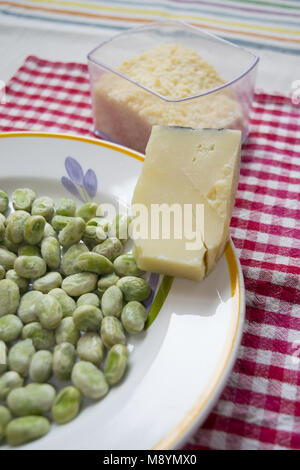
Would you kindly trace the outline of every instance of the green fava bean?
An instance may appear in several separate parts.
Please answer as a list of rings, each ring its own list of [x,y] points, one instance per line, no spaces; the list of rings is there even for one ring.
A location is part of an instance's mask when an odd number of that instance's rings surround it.
[[[22,332],[22,339],[31,339],[34,346],[36,350],[46,350],[50,349],[54,346],[55,342],[55,336],[53,331],[46,329],[38,322],[31,322],[24,326]]]
[[[124,214],[118,214],[115,218],[112,224],[111,231],[112,235],[117,238],[123,242],[127,241],[129,237],[129,228],[131,221],[130,217]]]
[[[51,237],[55,237],[56,233],[53,227],[47,222],[46,222],[44,230],[43,238]]]
[[[99,399],[103,397],[107,394],[109,387],[106,380],[105,376],[102,371],[93,364],[89,362],[83,361],[79,361],[74,365],[71,378],[74,385],[81,391],[83,395],[89,398],[95,399]]]
[[[97,282],[97,276],[96,274],[84,272],[85,273],[79,273],[68,276],[63,280],[62,284],[62,288],[68,295],[77,297],[83,294],[91,292],[95,289]]]
[[[32,381],[36,383],[43,383],[49,380],[52,374],[52,369],[53,357],[51,352],[46,350],[40,350],[35,353],[32,358],[29,368],[29,375]]]
[[[35,347],[34,349],[33,343],[31,339],[26,339],[21,341],[20,341],[13,345],[10,349],[8,355],[8,363],[10,370],[12,370],[19,373],[22,377],[26,377],[28,374],[29,367],[32,357],[35,352]]]
[[[102,217],[98,216],[100,217],[94,217],[88,221],[86,225],[89,226],[93,226],[100,227],[102,228],[104,232],[108,232],[110,227],[109,221],[106,218]]]
[[[58,272],[50,272],[43,276],[33,282],[32,288],[46,294],[47,293],[49,293],[49,291],[60,287],[62,283],[62,277],[60,273]]]
[[[131,254],[123,254],[115,259],[113,264],[115,272],[121,277],[122,276],[138,276],[142,275],[145,271],[140,270],[137,265],[134,256]]]
[[[60,380],[69,380],[71,375],[72,370],[76,359],[76,353],[74,345],[69,343],[65,342],[57,345],[54,350],[53,357],[53,371],[55,376]]]
[[[6,279],[10,280],[16,283],[19,288],[21,294],[23,294],[28,288],[29,281],[26,279],[18,275],[14,269],[13,269],[6,271]]]
[[[0,280],[4,279],[6,274],[5,268],[1,265],[0,266]]]
[[[13,341],[19,337],[21,333],[23,325],[23,324],[20,319],[16,315],[8,314],[9,315],[5,315],[0,318],[0,340],[1,340],[7,343]]]
[[[10,421],[6,428],[6,439],[9,445],[14,446],[18,446],[37,439],[42,437],[48,432],[50,428],[50,424],[48,420],[44,417],[38,416],[27,416],[14,419]]]
[[[95,217],[91,219],[86,223],[86,228],[83,237],[83,239],[86,244],[91,247],[95,247],[96,245],[100,244],[107,239],[109,227],[110,227],[109,222],[105,218],[101,217]]]
[[[41,258],[37,256],[21,256],[16,259],[14,264],[14,268],[18,275],[27,279],[35,279],[40,277],[45,274],[47,269],[45,261]]]
[[[18,244],[24,241],[24,230],[26,222],[30,216],[28,212],[20,210],[10,214],[7,219],[6,234],[8,239],[14,244]]]
[[[78,260],[79,256],[83,253],[88,252],[88,249],[85,244],[81,243],[79,243],[70,247],[63,256],[62,259],[61,266],[63,273],[67,276],[78,273],[80,273],[81,270],[78,265]]]
[[[0,219],[0,240],[1,242],[4,238],[5,232],[5,225],[4,221]]]
[[[125,329],[128,333],[135,334],[140,333],[144,328],[145,322],[147,318],[147,313],[146,309],[142,303],[135,301],[129,301],[125,306],[122,311],[121,318],[122,323]]]
[[[115,237],[112,237],[107,239],[93,248],[93,252],[95,252],[106,257],[107,258],[111,261],[113,261],[121,254],[123,250],[123,246],[119,239]]]
[[[29,291],[22,296],[18,310],[18,315],[24,324],[32,322],[36,322],[38,319],[37,315],[38,307],[38,301],[42,298],[43,294],[38,291]]]
[[[131,301],[135,300],[138,301],[142,301],[148,298],[151,292],[151,289],[147,282],[142,278],[137,277],[133,276],[124,276],[117,282],[117,286],[123,291],[124,297],[126,301]]]
[[[98,292],[101,294],[102,294],[110,287],[116,284],[119,279],[119,275],[118,277],[115,273],[113,273],[106,275],[102,276],[98,282],[97,287]]]
[[[51,409],[55,395],[55,391],[54,387],[48,384],[32,383],[24,387],[14,389],[7,395],[7,404],[12,413],[17,416],[38,415],[45,413]]]
[[[12,203],[15,210],[23,210],[29,212],[31,211],[32,204],[36,197],[36,193],[32,190],[28,188],[21,188],[15,190],[12,195]]]
[[[4,279],[0,281],[0,317],[7,314],[15,314],[18,308],[19,304],[20,296],[19,289],[16,283],[8,279]]]
[[[87,221],[87,226],[95,226],[100,227],[105,231],[103,232],[108,232],[110,227],[110,225],[109,221],[105,218],[101,216],[97,216],[92,218]]]
[[[56,329],[60,323],[63,317],[62,313],[62,309],[59,302],[52,296],[46,293],[38,302],[37,311],[37,315],[40,322],[42,326],[46,329]]]
[[[0,222],[4,224],[5,226],[6,224],[6,218],[0,211]]]
[[[58,269],[60,265],[60,255],[61,255],[59,242],[56,238],[52,236],[48,236],[42,240],[41,247],[41,254],[47,265],[50,269]]]
[[[101,338],[105,346],[109,349],[115,344],[126,344],[126,337],[121,323],[116,317],[112,316],[107,316],[103,318],[101,325]]]
[[[65,342],[71,343],[75,346],[77,343],[79,339],[80,335],[80,333],[77,327],[76,327],[72,317],[66,317],[64,318],[63,318],[60,324],[57,328],[55,332],[56,343],[59,344]]]
[[[86,222],[87,222],[92,218],[96,216],[96,213],[98,208],[98,204],[92,202],[88,202],[80,207],[77,211],[76,216],[81,218]]]
[[[0,378],[0,400],[5,400],[5,399],[9,392],[15,388],[20,387],[24,386],[23,385],[24,380],[23,379],[17,372],[13,371],[6,371]]]
[[[81,360],[90,362],[96,364],[94,365],[99,365],[102,360],[104,355],[104,351],[103,344],[99,335],[93,332],[89,332],[82,335],[79,340],[77,346],[77,353]]]
[[[1,248],[5,248],[9,251],[14,253],[17,254],[19,248],[19,244],[14,243],[10,241],[7,235],[7,230],[6,230],[2,239],[1,246]]]
[[[1,190],[0,191],[0,213],[5,213],[8,208],[9,200],[8,196],[5,191]]]
[[[115,344],[109,351],[106,359],[104,372],[107,380],[110,385],[114,385],[119,382],[124,374],[126,367],[129,355],[128,349],[122,344]]]
[[[80,296],[77,300],[77,305],[78,307],[82,305],[94,305],[95,307],[99,307],[100,303],[99,297],[96,294],[92,293],[88,293]]]
[[[66,216],[74,216],[76,212],[76,205],[74,201],[72,199],[68,198],[63,198],[58,201],[56,209],[56,213],[57,215]]]
[[[51,221],[51,225],[55,231],[55,232],[59,232],[68,225],[68,223],[74,218],[72,217],[59,215],[55,215],[52,219]]]
[[[54,202],[51,198],[47,197],[42,197],[35,199],[35,200],[32,205],[32,215],[40,215],[42,216],[48,221],[52,219],[54,212]]]
[[[26,221],[24,228],[24,238],[27,243],[31,245],[36,245],[40,243],[43,238],[44,234],[44,229],[46,222],[45,218],[39,215],[34,215],[29,217]]]
[[[80,408],[81,398],[81,393],[76,387],[72,386],[67,386],[60,391],[54,401],[51,412],[52,412],[52,417],[55,422],[59,424],[64,424],[72,420],[76,417],[78,413]]]
[[[0,405],[0,444],[3,439],[5,435],[5,430],[8,424],[12,419],[12,416],[10,411],[7,407]]]
[[[15,388],[20,387],[24,386],[23,385],[24,380],[23,379],[17,372],[13,371],[6,371],[0,378],[0,400],[5,400],[5,399],[9,392]]]
[[[74,244],[78,243],[81,239],[85,229],[85,223],[83,219],[79,217],[76,217],[71,220],[62,230],[59,234],[58,238],[61,245],[65,248],[67,248]]]
[[[76,307],[76,303],[74,299],[67,294],[66,293],[63,289],[59,288],[55,288],[49,292],[49,295],[53,296],[60,304],[61,305],[63,317],[67,317],[72,316],[74,311]]]
[[[0,263],[6,270],[11,269],[13,268],[15,260],[17,259],[17,256],[12,252],[4,248],[0,248]]]
[[[99,331],[101,323],[103,317],[102,313],[100,309],[92,305],[81,305],[74,310],[73,317],[74,323],[78,330],[86,332],[95,331]]]
[[[18,256],[36,256],[41,257],[40,249],[37,246],[25,244],[25,245],[20,246],[18,250]]]
[[[98,274],[107,274],[113,272],[113,265],[108,259],[103,256],[93,252],[87,252],[81,254],[78,258],[78,264],[79,268],[83,271],[92,272]]]
[[[101,300],[101,308],[104,316],[112,316],[119,317],[121,313],[123,306],[123,296],[122,291],[115,285],[108,288],[104,293]]]
[[[107,234],[106,233],[103,229],[102,227],[94,226],[89,226],[87,225],[85,229],[84,233],[82,237],[83,240],[88,246],[93,247],[98,244],[100,243],[107,238]]]
[[[7,369],[7,347],[5,342],[1,340],[0,341],[0,377]]]

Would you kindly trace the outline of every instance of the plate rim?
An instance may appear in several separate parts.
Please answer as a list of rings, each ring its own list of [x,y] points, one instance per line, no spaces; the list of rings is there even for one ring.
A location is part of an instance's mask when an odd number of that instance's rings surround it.
[[[225,249],[225,255],[231,281],[231,291],[234,279],[236,279],[238,286],[238,305],[237,320],[231,342],[231,347],[217,378],[215,378],[215,384],[209,394],[207,400],[200,402],[193,416],[189,416],[190,411],[187,412],[185,416],[166,436],[157,443],[153,450],[178,449],[182,447],[188,439],[203,423],[217,402],[220,396],[223,391],[231,373],[237,357],[238,350],[240,346],[245,318],[245,293],[244,280],[241,265],[232,240],[231,236]],[[172,435],[177,426],[178,430],[177,435],[172,440]],[[212,380],[214,370],[206,387],[208,388]],[[188,417],[188,423],[184,426],[183,422],[185,417]],[[232,267],[232,262],[236,266]]]
[[[225,386],[234,365],[240,345],[245,317],[245,295],[244,280],[241,265],[233,242],[231,236],[225,248],[226,261],[230,278],[231,286],[231,298],[237,297],[237,311],[233,334],[230,339],[231,345],[226,357],[210,391],[205,400],[200,401],[201,394],[196,400],[193,406],[175,426],[156,444],[151,448],[154,450],[160,450],[177,449],[183,446],[188,438],[204,421],[218,400]],[[25,137],[51,138],[81,141],[112,149],[143,162],[145,158],[143,154],[124,146],[104,140],[100,140],[92,137],[86,137],[79,135],[54,132],[38,131],[10,131],[6,132],[0,132],[0,138]],[[211,377],[208,383],[206,389],[211,385],[212,379]]]

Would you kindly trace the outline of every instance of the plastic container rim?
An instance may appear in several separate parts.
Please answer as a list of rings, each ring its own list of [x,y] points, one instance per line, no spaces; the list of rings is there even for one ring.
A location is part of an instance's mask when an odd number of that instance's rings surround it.
[[[182,102],[194,99],[211,94],[230,86],[238,81],[248,74],[252,70],[253,70],[259,61],[259,56],[250,51],[227,40],[219,37],[211,33],[204,31],[200,28],[194,26],[179,20],[161,20],[159,21],[154,21],[122,32],[108,39],[101,43],[89,52],[87,56],[88,60],[89,61],[121,77],[125,80],[129,81],[139,87],[165,101],[166,102]],[[237,48],[238,49],[253,57],[253,62],[245,71],[238,76],[218,87],[198,94],[178,99],[170,99],[147,87],[112,67],[99,61],[93,57],[93,54],[100,48],[108,44],[121,36],[147,29],[152,26],[158,26],[164,24],[169,25],[173,24],[184,27],[203,34],[216,40],[224,43],[228,46]]]

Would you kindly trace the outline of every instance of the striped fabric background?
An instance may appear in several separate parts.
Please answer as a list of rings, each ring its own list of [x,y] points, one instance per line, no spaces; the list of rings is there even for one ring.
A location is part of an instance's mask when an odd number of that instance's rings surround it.
[[[266,1],[254,0],[211,0],[165,0],[161,1],[155,0],[86,0],[30,0],[4,1],[0,0],[0,14],[15,18],[21,18],[31,20],[84,27],[93,27],[109,29],[112,31],[125,29],[133,26],[163,18],[178,19],[189,22],[208,31],[213,32],[240,45],[258,49],[264,49],[296,55],[300,53],[300,3],[296,0],[283,1],[275,0]]]

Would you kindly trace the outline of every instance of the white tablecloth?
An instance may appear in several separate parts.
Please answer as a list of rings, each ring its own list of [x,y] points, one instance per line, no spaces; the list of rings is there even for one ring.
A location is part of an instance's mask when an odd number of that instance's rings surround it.
[[[51,1],[22,1],[0,6],[0,54],[1,60],[0,79],[7,81],[14,73],[28,55],[36,55],[42,58],[54,60],[86,62],[86,56],[89,51],[102,41],[127,28],[140,25],[144,21],[163,19],[167,17],[185,20],[249,48],[260,56],[260,61],[257,80],[257,88],[272,92],[276,91],[286,94],[290,92],[292,82],[300,78],[300,2],[274,1],[270,7],[258,2],[232,2],[221,0],[217,4],[213,2],[182,2],[177,0],[157,2],[137,1],[92,1],[83,3]],[[285,8],[290,5],[296,8]]]

